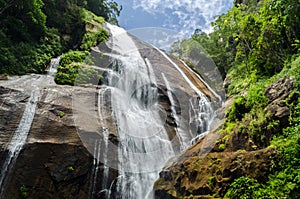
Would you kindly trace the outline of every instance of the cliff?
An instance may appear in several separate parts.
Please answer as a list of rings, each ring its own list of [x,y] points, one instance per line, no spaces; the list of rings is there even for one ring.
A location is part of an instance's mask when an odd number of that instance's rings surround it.
[[[129,74],[132,79],[125,78],[118,68],[127,67],[126,62],[128,52],[124,51],[125,57],[114,55],[116,45],[122,49],[123,42],[107,44],[102,48],[103,43],[92,49],[91,56],[95,62],[90,66],[104,76],[104,85],[90,84],[73,86],[61,85],[56,85],[51,74],[45,75],[29,75],[8,77],[0,81],[1,135],[0,139],[1,149],[1,198],[101,198],[105,197],[118,198],[120,192],[119,187],[122,182],[117,181],[123,176],[120,146],[125,145],[134,146],[126,150],[143,150],[144,157],[157,157],[146,151],[147,147],[160,147],[153,144],[151,139],[142,131],[137,143],[136,137],[131,138],[132,133],[141,133],[134,131],[135,127],[128,127],[131,132],[125,132],[128,140],[123,140],[120,120],[117,116],[117,111],[123,111],[122,116],[126,113],[122,106],[116,108],[114,95],[124,93],[115,83],[110,85],[111,77],[118,78],[116,82],[121,82],[120,86],[128,82],[134,82],[132,89],[129,93],[130,107],[138,101],[138,111],[134,105],[136,113],[150,111],[158,105],[159,111],[159,119],[170,143],[170,152],[178,154],[187,146],[192,138],[203,131],[199,128],[199,122],[204,122],[201,127],[205,129],[210,117],[197,119],[199,101],[204,102],[203,107],[209,106],[210,100],[218,106],[220,102],[215,93],[179,60],[173,57],[171,58],[159,50],[132,37],[133,43],[136,47],[137,52],[140,56],[138,61],[146,64],[146,78],[150,78],[152,82],[141,86],[137,85],[136,75],[144,75],[140,64],[132,68]],[[149,97],[154,87],[157,92],[157,103],[151,104]],[[165,149],[158,153],[164,163],[170,157],[164,155]],[[125,171],[128,176],[139,179],[134,173],[139,171],[131,170]],[[143,127],[144,115],[139,123],[133,123],[138,129]],[[118,98],[118,103],[127,102],[122,98]],[[145,139],[139,149],[139,139]],[[139,98],[137,93],[147,93]],[[202,114],[210,113],[208,108]],[[152,190],[152,184],[146,188]],[[138,58],[133,52],[133,59]],[[158,137],[159,143],[164,139]],[[148,163],[140,160],[140,164]],[[159,170],[163,165],[158,164]],[[150,139],[150,146],[146,145]],[[129,154],[123,158],[130,158]],[[143,176],[143,172],[137,176]],[[145,118],[150,120],[154,118]]]
[[[224,128],[224,124],[213,130],[205,137],[200,140],[188,149],[181,155],[171,160],[164,169],[160,173],[160,178],[156,181],[154,189],[156,198],[214,198],[223,197],[228,190],[230,185],[237,179],[243,176],[255,179],[260,183],[266,183],[269,179],[268,175],[273,174],[280,158],[279,153],[274,146],[270,148],[270,143],[273,137],[289,125],[290,107],[283,102],[290,100],[289,95],[295,91],[294,82],[293,78],[283,78],[276,81],[265,89],[264,95],[268,98],[268,103],[263,111],[270,113],[268,120],[279,120],[279,125],[275,131],[263,132],[267,137],[263,142],[259,135],[254,136],[241,132],[238,126],[246,125],[245,121],[241,121],[231,132],[225,133],[219,130]],[[233,101],[231,98],[223,106],[223,110],[230,109]],[[261,131],[267,131],[261,124]]]

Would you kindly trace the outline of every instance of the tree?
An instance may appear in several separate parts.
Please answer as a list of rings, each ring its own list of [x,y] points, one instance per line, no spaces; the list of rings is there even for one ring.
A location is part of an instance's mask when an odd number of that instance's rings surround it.
[[[122,9],[122,7],[119,8],[118,4],[116,2],[103,0],[87,0],[87,9],[88,9],[93,12],[97,15],[104,17],[105,19],[106,20],[110,22],[117,23],[117,22],[116,18],[119,16],[120,12]]]

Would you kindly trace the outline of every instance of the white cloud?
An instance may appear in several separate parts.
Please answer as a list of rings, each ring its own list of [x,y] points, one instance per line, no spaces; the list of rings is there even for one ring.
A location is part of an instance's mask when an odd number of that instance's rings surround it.
[[[153,14],[162,14],[166,17],[164,20],[164,27],[169,28],[174,28],[182,33],[187,34],[192,34],[195,29],[199,28],[204,31],[207,32],[211,31],[211,23],[214,19],[214,17],[223,13],[231,7],[233,3],[233,0],[133,0],[134,9],[142,9],[147,12]],[[177,19],[179,21],[173,21]],[[175,26],[174,24],[179,24]]]
[[[128,30],[130,31],[128,32],[134,35],[140,39],[155,46],[159,48],[167,51],[169,50],[171,45],[176,41],[181,39],[184,38],[184,34],[183,36],[179,31],[179,33],[173,30],[169,29],[160,28],[156,27],[147,27],[143,28],[140,28]]]

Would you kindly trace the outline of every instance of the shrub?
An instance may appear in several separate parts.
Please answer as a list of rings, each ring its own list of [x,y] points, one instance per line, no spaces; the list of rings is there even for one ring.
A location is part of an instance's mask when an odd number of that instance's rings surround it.
[[[236,98],[228,115],[229,122],[230,121],[241,120],[243,118],[244,114],[250,111],[249,107],[246,106],[246,102],[247,102],[245,97],[243,96],[238,96],[240,97]]]
[[[96,84],[100,84],[101,82],[102,76],[98,74],[98,73],[95,69],[91,68],[88,66],[83,64],[90,52],[86,51],[69,51],[69,52],[61,56],[60,64],[58,68],[57,69],[57,73],[55,77],[55,82],[59,84],[75,85],[89,84],[87,83]]]
[[[261,186],[256,180],[251,178],[245,177],[241,177],[237,179],[236,179],[230,186],[225,196],[226,197],[233,199],[254,199],[255,197],[255,191],[259,189]]]

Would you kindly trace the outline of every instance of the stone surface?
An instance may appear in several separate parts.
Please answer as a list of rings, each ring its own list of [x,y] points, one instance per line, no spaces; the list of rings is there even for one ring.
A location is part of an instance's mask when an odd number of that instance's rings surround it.
[[[25,186],[28,190],[29,198],[88,198],[90,194],[89,192],[90,188],[92,173],[92,160],[93,158],[82,145],[61,144],[49,143],[34,143],[32,144],[27,144],[22,151],[17,161],[13,170],[11,171],[8,179],[9,183],[5,191],[4,198],[18,198],[16,197],[20,192],[20,187]]]
[[[289,123],[289,121],[290,111],[288,106],[284,100],[288,99],[289,96],[294,88],[294,80],[291,78],[281,78],[265,89],[265,95],[269,100],[269,104],[266,108],[266,110],[271,112],[272,115],[274,115],[274,118],[279,120],[281,128],[286,127]]]
[[[59,86],[55,84],[53,78],[49,75],[32,75],[14,76],[0,82],[0,167],[8,155],[7,145],[18,126],[32,91],[39,90],[40,94],[34,117],[26,142],[15,163],[11,167],[5,179],[3,197],[9,199],[22,198],[20,189],[25,187],[29,198],[68,198],[72,199],[103,198],[108,188],[112,188],[112,192],[116,189],[116,179],[118,172],[115,166],[109,169],[107,185],[102,185],[104,172],[103,153],[99,158],[99,162],[95,161],[95,150],[104,151],[104,132],[108,132],[109,146],[118,147],[118,125],[114,118],[110,101],[110,91],[104,94],[105,103],[99,107],[98,100],[99,93],[106,89],[105,86],[97,86],[89,85],[82,87]],[[180,141],[175,129],[179,127],[184,132],[190,129],[190,122],[191,100],[196,102],[200,98],[178,71],[158,50],[135,39],[141,55],[144,59],[145,63],[153,65],[156,81],[156,85],[158,92],[158,100],[162,119],[175,152],[180,152]],[[216,102],[217,98],[205,84],[199,80],[195,73],[190,71],[178,59],[170,58],[175,62],[198,89],[202,90],[206,97]],[[101,65],[100,71],[105,75],[111,64],[118,66],[118,61],[111,63],[102,59],[95,47],[91,54],[97,57],[94,64]],[[112,150],[108,148],[107,165],[118,165],[117,150]],[[172,111],[172,105],[169,95],[170,91],[174,101],[173,105],[180,122],[176,121]],[[167,76],[172,90],[168,90],[162,74]],[[196,130],[192,128],[191,135],[187,133],[187,139],[191,140],[196,134]],[[148,70],[152,68],[148,64]],[[118,197],[112,194],[112,198]]]
[[[89,149],[88,143],[83,143],[79,136],[78,130],[80,123],[73,122],[76,115],[73,111],[72,97],[77,96],[86,96],[87,90],[91,93],[98,92],[93,88],[77,88],[75,93],[74,88],[66,86],[50,85],[46,88],[41,88],[41,95],[35,111],[35,114],[27,140],[15,164],[9,171],[4,184],[5,190],[2,197],[9,199],[21,198],[20,189],[24,185],[28,191],[29,198],[89,198],[91,195],[91,187],[94,182],[97,188],[96,194],[101,190],[103,167],[101,161],[99,164],[99,169],[97,178],[94,177],[94,158]],[[7,155],[6,147],[17,127],[29,98],[29,95],[21,89],[14,88],[13,81],[7,83],[8,88],[0,87],[0,127],[1,131],[0,138],[1,149],[0,156],[2,165]],[[117,175],[117,171],[111,169],[109,175],[108,183],[111,183]],[[85,129],[85,132],[97,133],[92,125],[89,129]],[[36,81],[34,77],[31,81]]]
[[[22,114],[25,108],[25,105],[28,100],[29,96],[17,90],[1,87],[0,88],[0,133],[0,149],[3,150],[5,149],[14,131],[17,127],[22,116]]]
[[[259,141],[254,139],[245,134],[237,132],[238,128],[228,135],[219,134],[217,128],[210,132],[207,136],[201,139],[187,150],[181,155],[171,160],[160,173],[160,178],[156,181],[155,188],[155,194],[156,198],[176,198],[180,197],[187,198],[192,195],[195,198],[205,198],[213,194],[221,195],[225,194],[228,187],[235,179],[245,175],[256,179],[260,182],[265,182],[268,176],[272,171],[270,169],[273,161],[276,161],[277,154],[276,149],[268,148],[271,139],[274,133],[270,132],[265,133],[267,137],[264,144]],[[278,80],[265,89],[265,96],[270,100],[264,111],[269,111],[268,120],[278,120],[280,124],[277,130],[279,131],[287,126],[290,112],[287,102],[290,103],[299,96],[290,96],[291,92],[295,89],[293,78],[283,78]],[[219,112],[221,115],[232,105],[233,99],[228,99]],[[225,140],[224,148],[220,151],[220,145],[216,145],[215,140]]]
[[[276,159],[277,154],[274,149],[264,149],[253,151],[251,151],[216,152],[214,149],[215,141],[220,135],[215,131],[210,132],[206,137],[201,139],[194,145],[188,149],[181,155],[170,161],[160,173],[160,177],[156,182],[154,187],[155,191],[155,198],[159,199],[160,198],[187,198],[192,195],[195,198],[206,198],[210,195],[221,195],[225,193],[229,185],[237,178],[244,176],[248,176],[256,179],[260,182],[264,182],[267,180],[267,176],[270,172],[270,168],[272,161]]]

